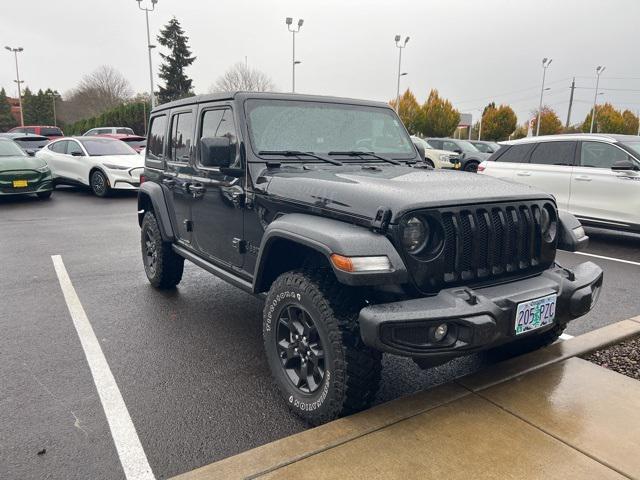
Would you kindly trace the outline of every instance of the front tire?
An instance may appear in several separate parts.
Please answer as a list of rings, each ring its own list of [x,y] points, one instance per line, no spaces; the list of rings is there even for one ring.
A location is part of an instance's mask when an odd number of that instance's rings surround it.
[[[111,189],[109,183],[108,179],[104,173],[99,170],[95,170],[90,177],[90,186],[94,194],[99,197],[105,197],[109,195]]]
[[[37,197],[42,200],[49,200],[52,195],[52,190],[48,191],[40,192],[37,192]]]
[[[379,385],[381,373],[381,353],[363,345],[356,327],[357,314],[364,303],[353,299],[359,297],[337,282],[331,271],[323,269],[313,271],[293,271],[284,273],[275,280],[266,299],[263,317],[263,338],[266,355],[272,374],[290,409],[310,424],[317,425],[366,408],[372,403]]]
[[[159,289],[169,289],[173,288],[179,284],[183,275],[184,263],[184,258],[179,256],[172,250],[170,242],[163,242],[158,223],[153,212],[146,212],[144,216],[141,228],[141,245],[143,262],[146,275],[150,283],[155,287]]]
[[[477,173],[479,163],[475,161],[471,161],[467,163],[466,163],[463,169],[464,171],[473,173]]]

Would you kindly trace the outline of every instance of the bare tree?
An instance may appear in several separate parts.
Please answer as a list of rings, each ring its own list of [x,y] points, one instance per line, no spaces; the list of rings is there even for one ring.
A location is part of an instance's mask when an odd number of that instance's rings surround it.
[[[132,95],[132,88],[127,79],[117,70],[110,66],[104,65],[91,73],[84,76],[76,87],[65,95],[65,102],[60,114],[64,121],[69,122],[98,115],[129,100]]]
[[[270,77],[263,72],[257,69],[248,67],[239,61],[231,67],[220,77],[216,81],[209,89],[210,93],[238,91],[274,91],[275,87]]]

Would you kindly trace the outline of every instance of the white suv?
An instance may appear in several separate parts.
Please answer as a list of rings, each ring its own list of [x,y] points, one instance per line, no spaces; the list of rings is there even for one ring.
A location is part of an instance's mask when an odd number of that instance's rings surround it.
[[[478,173],[535,186],[555,196],[559,208],[566,210],[577,216],[584,224],[606,228],[640,232],[640,137],[627,135],[591,134],[575,134],[534,137],[504,143],[502,148],[479,166]]]

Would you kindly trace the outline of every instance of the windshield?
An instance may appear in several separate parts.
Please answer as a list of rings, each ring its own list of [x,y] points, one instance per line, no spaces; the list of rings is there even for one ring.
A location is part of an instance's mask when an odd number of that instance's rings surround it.
[[[15,143],[12,141],[1,140],[0,143],[0,157],[11,156],[26,156],[27,154]]]
[[[119,140],[104,138],[105,139],[93,138],[91,139],[79,139],[89,155],[90,156],[121,155],[138,155],[130,146]]]
[[[626,141],[621,143],[623,143],[623,144],[632,150],[635,154],[640,155],[640,141]]]
[[[456,140],[457,145],[462,151],[467,152],[471,152],[475,153],[476,152],[481,151],[468,141],[464,140]]]
[[[267,151],[299,151],[323,154],[352,151],[373,152],[391,157],[408,159],[415,157],[415,149],[404,128],[392,110],[381,107],[300,101],[278,100],[248,100],[246,104],[248,123],[251,142],[254,152]]]

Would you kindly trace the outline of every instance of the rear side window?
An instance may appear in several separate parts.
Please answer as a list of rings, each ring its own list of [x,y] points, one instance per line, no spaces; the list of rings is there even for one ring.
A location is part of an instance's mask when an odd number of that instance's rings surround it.
[[[603,168],[611,168],[617,161],[628,160],[633,161],[631,156],[616,146],[607,143],[597,142],[582,142],[580,160],[580,165],[584,167]]]
[[[153,159],[162,159],[164,156],[164,145],[167,117],[163,115],[164,116],[158,116],[151,119],[151,123],[149,131],[149,135],[147,147],[147,156]]]
[[[430,148],[442,150],[442,141],[440,140],[434,140],[430,139],[426,142],[432,147]]]
[[[132,129],[130,128],[120,128],[116,129],[116,134],[121,134],[134,135],[134,133]]]
[[[69,142],[65,140],[66,141],[62,141],[56,142],[54,143],[49,146],[49,149],[57,153],[66,154],[67,146]]]
[[[29,133],[34,134],[36,133],[36,129],[33,127],[26,127],[25,129],[24,127],[23,133]]]
[[[567,141],[556,141],[554,142],[544,142],[537,145],[530,158],[530,163],[534,164],[557,165],[569,166],[574,164],[575,142]]]
[[[193,114],[190,112],[176,114],[172,118],[170,152],[170,156],[171,160],[179,162],[188,162],[190,158],[190,150],[193,143]]]
[[[519,145],[512,145],[501,154],[496,160],[497,162],[518,163],[528,163],[527,156],[535,144],[521,144]]]

